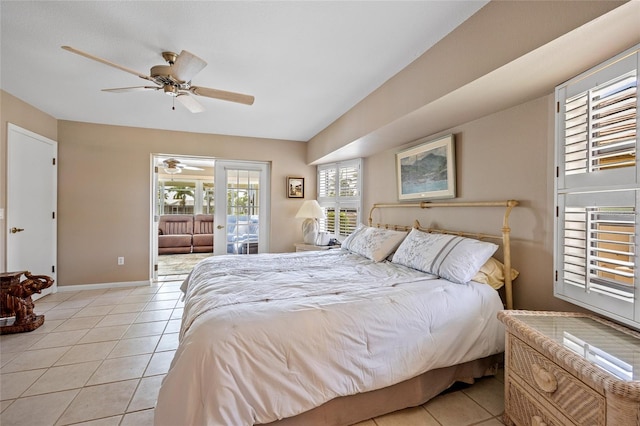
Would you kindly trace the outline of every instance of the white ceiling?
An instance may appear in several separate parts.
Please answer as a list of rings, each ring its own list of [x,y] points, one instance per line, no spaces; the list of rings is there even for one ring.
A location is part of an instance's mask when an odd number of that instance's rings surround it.
[[[197,132],[307,141],[420,55],[483,6],[485,1],[115,1],[1,1],[0,85],[2,89],[58,119],[128,126]],[[194,85],[255,95],[253,106],[197,97],[207,111],[193,115],[177,102],[173,112],[171,98],[159,92],[107,93],[100,89],[144,85],[148,82],[128,73],[62,50],[61,45],[68,45],[148,75],[151,66],[165,64],[160,52],[187,50],[207,61],[208,65],[192,79]]]

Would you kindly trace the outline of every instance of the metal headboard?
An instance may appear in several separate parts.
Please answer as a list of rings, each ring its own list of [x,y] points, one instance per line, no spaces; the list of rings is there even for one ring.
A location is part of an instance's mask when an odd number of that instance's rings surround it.
[[[437,232],[458,235],[478,239],[495,239],[502,240],[503,257],[505,284],[505,301],[507,309],[513,309],[513,299],[511,269],[511,259],[510,236],[509,217],[511,210],[519,204],[517,200],[508,200],[504,201],[476,202],[428,202],[424,201],[419,203],[384,203],[374,204],[369,213],[368,221],[370,226],[375,226],[396,229],[408,230],[411,228],[416,228],[428,232]],[[454,231],[432,228],[425,228],[416,220],[413,226],[382,225],[378,224],[374,225],[372,217],[374,210],[386,208],[406,208],[409,207],[418,207],[422,209],[446,207],[504,207],[503,224],[500,235]]]

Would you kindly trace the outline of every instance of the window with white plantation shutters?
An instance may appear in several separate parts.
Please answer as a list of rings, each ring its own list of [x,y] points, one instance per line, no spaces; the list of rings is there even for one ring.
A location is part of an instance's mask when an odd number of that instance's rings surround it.
[[[362,180],[361,169],[362,159],[320,165],[317,170],[318,194],[318,202],[325,212],[325,219],[320,221],[320,230],[325,231],[337,237],[349,235],[360,223],[361,205],[361,190]]]
[[[638,139],[638,91],[639,45],[556,88],[556,205],[554,263],[555,271],[554,292],[555,296],[640,329],[640,303],[635,302],[640,296],[638,283],[640,258],[637,247],[639,238],[640,182],[636,158]]]

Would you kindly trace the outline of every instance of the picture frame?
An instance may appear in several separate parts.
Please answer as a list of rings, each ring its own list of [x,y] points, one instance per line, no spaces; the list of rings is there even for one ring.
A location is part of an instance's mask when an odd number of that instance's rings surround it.
[[[456,194],[455,145],[454,136],[451,134],[437,139],[425,142],[425,138],[417,141],[418,145],[401,151],[396,154],[398,200],[414,200],[455,198]]]
[[[304,198],[304,178],[300,177],[287,177],[286,179],[287,183],[286,187],[287,193],[287,198]]]

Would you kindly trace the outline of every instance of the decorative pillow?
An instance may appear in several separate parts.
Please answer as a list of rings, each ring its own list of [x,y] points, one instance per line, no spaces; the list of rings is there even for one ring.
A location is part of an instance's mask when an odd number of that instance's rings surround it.
[[[375,262],[381,262],[395,250],[406,236],[407,232],[391,230],[360,225],[357,229],[344,240],[342,244],[342,248],[371,259]]]
[[[490,257],[471,280],[474,281],[487,284],[496,290],[500,288],[504,285],[505,276],[504,275],[504,264],[492,257]],[[512,268],[511,271],[511,279],[515,280],[520,272]]]
[[[352,242],[358,238],[358,234],[361,233],[365,226],[364,224],[359,224],[354,231],[350,234],[343,240],[341,244],[341,248],[345,250],[350,250],[350,245],[351,247]]]
[[[453,235],[423,232],[414,228],[398,248],[392,259],[392,262],[439,276],[453,282],[463,284],[469,282],[484,264],[494,253],[499,247],[495,244]]]

